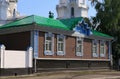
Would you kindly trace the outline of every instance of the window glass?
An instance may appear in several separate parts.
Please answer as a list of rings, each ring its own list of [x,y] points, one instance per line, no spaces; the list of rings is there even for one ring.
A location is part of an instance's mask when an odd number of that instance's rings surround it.
[[[54,45],[53,47],[54,40],[53,42],[54,35],[51,33],[46,33],[45,36],[45,55],[53,55],[53,49]]]
[[[100,56],[103,57],[105,56],[105,51],[106,53],[105,48],[105,41],[100,41]]]
[[[92,49],[93,57],[98,57],[98,40],[93,40]]]
[[[77,41],[76,44],[77,45],[76,48],[76,55],[79,56],[83,56],[83,39],[82,39],[78,37],[76,41]]]
[[[72,7],[71,10],[71,17],[74,17],[74,7]]]
[[[57,55],[65,55],[65,36],[61,35],[57,35]]]

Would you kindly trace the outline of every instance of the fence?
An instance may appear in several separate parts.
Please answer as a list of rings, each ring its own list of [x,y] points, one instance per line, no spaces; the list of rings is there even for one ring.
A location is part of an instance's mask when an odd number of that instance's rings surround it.
[[[27,51],[21,51],[9,50],[5,50],[5,46],[3,45],[1,45],[0,48],[0,68],[4,69],[8,69],[12,68],[10,69],[17,68],[32,68],[32,66],[33,60],[32,62],[33,59],[32,54],[33,50],[30,46],[30,49],[29,47]]]

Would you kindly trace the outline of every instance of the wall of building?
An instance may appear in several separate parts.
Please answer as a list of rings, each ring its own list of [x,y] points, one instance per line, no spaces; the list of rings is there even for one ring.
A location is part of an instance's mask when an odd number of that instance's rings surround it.
[[[57,55],[57,34],[54,34],[54,55],[46,55],[44,54],[45,40],[45,32],[39,32],[39,43],[38,52],[39,50],[38,54],[39,56],[37,62],[37,68],[46,68],[44,67],[49,68],[79,68],[83,67],[81,68],[87,67],[87,69],[90,67],[96,67],[101,68],[99,67],[105,68],[110,66],[109,63],[108,57],[108,53],[106,50],[106,57],[103,57],[103,58],[99,56],[97,57],[93,57],[92,54],[92,39],[90,39],[84,38],[83,47],[84,51],[83,49],[83,56],[76,56],[76,37],[68,36],[66,36],[65,41],[65,54],[66,55],[62,56]],[[23,33],[8,34],[4,35],[0,35],[0,40],[1,38],[0,42],[1,44],[5,44],[6,45],[6,49],[13,50],[11,49],[18,50],[25,50],[26,48],[26,47],[30,46],[31,34],[31,32],[21,32]],[[107,48],[107,45],[106,46]]]
[[[92,39],[89,39],[85,38],[83,44],[84,45],[83,48],[84,49],[83,52],[83,56],[76,56],[76,48],[75,50],[76,44],[76,37],[66,36],[65,45],[66,45],[65,50],[66,48],[65,52],[66,51],[64,56],[61,56],[57,55],[57,34],[54,34],[54,55],[44,55],[45,40],[44,35],[45,37],[45,33],[43,32],[39,32],[39,56],[36,63],[36,67],[37,69],[35,70],[42,71],[55,70],[59,69],[57,70],[66,69],[72,69],[70,68],[75,69],[108,69],[110,66],[110,61],[108,59],[108,51],[106,51],[106,56],[104,57],[100,57],[100,52],[98,52],[99,56],[97,57],[93,57],[92,54]],[[108,50],[107,43],[106,41],[106,45],[107,49],[105,50]],[[100,47],[100,43],[98,46]]]
[[[106,44],[106,56],[104,57],[100,57],[100,51],[99,53],[100,49],[100,40],[99,43],[98,47],[99,45],[98,50],[98,57],[93,57],[92,54],[92,39],[90,39],[84,38],[83,47],[83,56],[76,56],[76,37],[66,36],[65,41],[65,55],[63,56],[57,55],[57,34],[54,34],[54,55],[44,55],[44,51],[45,43],[44,45],[45,41],[45,37],[44,39],[45,33],[43,32],[39,32],[39,49],[38,47],[39,51],[38,54],[39,52],[39,58],[71,58],[75,59],[73,58],[82,59],[108,59],[108,50],[107,41]]]
[[[89,69],[88,70],[94,69],[92,70],[99,69],[108,69],[110,66],[110,62],[108,61],[94,61],[84,60],[86,61],[80,60],[52,60],[48,59],[50,60],[37,60],[37,67],[35,68],[39,68],[36,70],[41,71],[47,71],[45,70],[49,71],[48,70],[54,71],[52,70],[57,70],[61,69],[59,70],[66,69],[75,69],[80,70],[78,69],[83,70]]]

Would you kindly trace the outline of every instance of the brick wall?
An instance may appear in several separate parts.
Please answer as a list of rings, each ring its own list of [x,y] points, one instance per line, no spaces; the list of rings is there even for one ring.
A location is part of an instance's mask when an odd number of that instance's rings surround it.
[[[83,52],[83,56],[82,57],[78,56],[77,57],[75,53],[77,52],[76,51],[76,37],[66,36],[65,45],[66,45],[65,48],[65,54],[66,52],[65,56],[60,56],[56,54],[57,50],[57,34],[54,34],[54,55],[50,56],[48,56],[44,55],[44,46],[45,48],[44,41],[45,43],[44,39],[45,41],[44,35],[45,37],[45,33],[43,32],[39,32],[39,57],[42,58],[73,58],[88,59],[107,59],[108,57],[108,53],[107,52],[109,51],[106,51],[106,57],[102,57],[98,56],[99,57],[93,57],[92,54],[92,40],[90,39],[84,38],[83,46],[84,44],[83,49],[84,49]],[[106,46],[107,49],[105,50],[109,49],[107,47],[107,43]],[[99,46],[100,48],[100,43]]]
[[[84,48],[83,53],[83,58],[88,59],[92,58],[92,40],[90,39],[84,39],[84,41],[83,45],[84,43],[83,50]]]

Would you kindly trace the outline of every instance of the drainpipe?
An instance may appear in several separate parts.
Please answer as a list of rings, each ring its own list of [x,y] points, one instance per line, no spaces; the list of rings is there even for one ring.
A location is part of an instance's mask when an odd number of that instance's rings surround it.
[[[112,48],[111,48],[113,43],[117,40],[117,38],[113,39],[115,40],[109,41],[109,49],[110,47],[109,52],[109,56],[111,68],[113,67],[113,59],[112,52]]]

